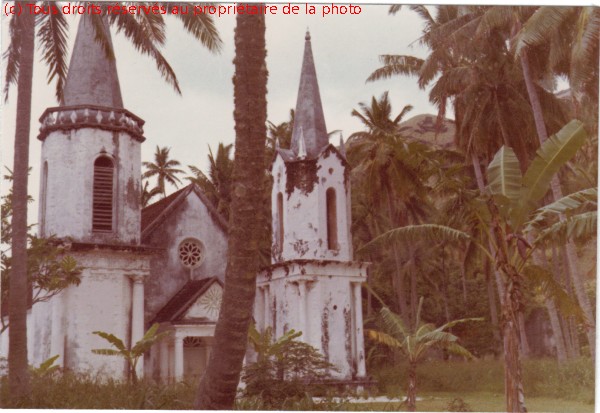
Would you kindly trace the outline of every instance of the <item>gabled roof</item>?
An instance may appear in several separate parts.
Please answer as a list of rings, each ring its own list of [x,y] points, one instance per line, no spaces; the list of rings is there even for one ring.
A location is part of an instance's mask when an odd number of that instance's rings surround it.
[[[208,290],[211,285],[216,282],[222,287],[223,285],[217,276],[198,280],[189,280],[165,305],[162,309],[158,311],[156,315],[150,324],[174,321],[178,320],[201,295]]]
[[[193,183],[154,203],[142,209],[141,224],[142,240],[148,235],[170,215],[183,201],[190,193],[195,193],[200,199],[206,207],[210,215],[213,219],[221,228],[226,234],[228,231],[228,225],[220,213],[216,209],[212,203],[197,185]]]

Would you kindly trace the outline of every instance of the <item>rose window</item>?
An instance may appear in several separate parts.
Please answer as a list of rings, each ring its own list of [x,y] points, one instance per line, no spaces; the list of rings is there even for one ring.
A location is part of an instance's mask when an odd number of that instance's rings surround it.
[[[179,249],[179,258],[183,265],[189,268],[194,268],[199,266],[203,262],[204,256],[204,248],[201,242],[197,240],[193,239],[186,239],[180,244]]]

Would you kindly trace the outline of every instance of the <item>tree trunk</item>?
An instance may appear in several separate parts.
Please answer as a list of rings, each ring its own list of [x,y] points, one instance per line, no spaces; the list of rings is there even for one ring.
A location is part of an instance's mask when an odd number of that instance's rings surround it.
[[[27,205],[29,154],[29,143],[31,112],[32,86],[35,26],[35,16],[27,11],[18,16],[11,16],[20,20],[19,36],[21,44],[21,54],[19,62],[18,88],[13,173],[14,178],[13,185],[12,246],[12,268],[9,284],[9,350],[8,359],[10,404],[16,406],[24,398],[29,396],[30,390],[30,382],[27,355],[27,325],[26,320],[29,294],[27,276]]]
[[[563,331],[560,324],[558,312],[553,298],[547,298],[545,301],[546,308],[549,316],[551,326],[556,345],[557,360],[559,364],[565,363],[567,356]],[[559,269],[553,252],[553,260],[555,265],[551,266],[546,255],[546,251],[541,251],[534,255],[534,262],[539,261],[538,265],[543,261],[546,266],[553,269],[553,274],[555,278],[559,273]]]
[[[417,365],[416,362],[410,360],[409,365],[408,378],[407,401],[407,405],[408,411],[412,412],[416,411],[416,405],[417,383],[416,369]]]
[[[228,249],[228,262],[225,279],[225,285],[220,313],[215,332],[215,344],[205,373],[200,383],[194,405],[195,409],[207,410],[211,409],[232,410],[247,344],[248,330],[251,319],[255,292],[256,275],[259,268],[259,247],[265,214],[260,211],[264,207],[262,202],[266,131],[266,86],[267,78],[265,40],[265,22],[264,15],[239,14],[236,19],[235,40],[235,74],[233,79],[235,106],[234,113],[236,136],[231,210]]]
[[[566,265],[573,281],[575,293],[579,303],[587,319],[589,324],[586,329],[586,333],[589,343],[591,356],[595,361],[595,320],[591,305],[584,286],[584,281],[578,268],[578,261],[574,243],[570,240],[565,247],[567,256]],[[538,97],[530,67],[526,48],[523,48],[520,54],[520,60],[529,98],[531,104],[537,132],[540,145],[544,143],[548,137],[547,131],[545,125],[539,97]],[[562,192],[557,174],[551,181],[551,187],[554,200],[562,199]],[[560,218],[561,222],[565,220],[565,216],[561,213]]]
[[[486,257],[485,266],[485,272],[489,305],[490,309],[490,314],[495,344],[495,350],[497,350],[501,344],[501,338],[499,329],[498,316],[498,310],[497,310],[495,293],[493,283],[490,272],[490,268],[491,266],[490,262]]]

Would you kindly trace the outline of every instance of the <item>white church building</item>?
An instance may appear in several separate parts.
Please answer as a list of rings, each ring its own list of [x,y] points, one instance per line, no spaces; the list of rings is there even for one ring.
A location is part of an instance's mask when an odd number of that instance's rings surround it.
[[[130,345],[138,341],[152,324],[159,323],[161,330],[173,332],[151,349],[138,364],[138,375],[168,382],[201,375],[209,358],[221,302],[228,248],[228,225],[198,187],[190,185],[145,208],[141,209],[141,146],[144,141],[143,120],[123,107],[115,60],[108,60],[97,41],[90,21],[84,15],[79,25],[61,106],[49,108],[42,114],[39,137],[42,145],[39,226],[40,236],[54,235],[61,239],[82,269],[80,285],[68,287],[47,302],[34,304],[28,316],[29,363],[36,365],[57,354],[57,364],[71,371],[97,373],[125,379],[128,369],[123,359],[94,354],[91,349],[111,347],[93,331],[113,333]],[[291,149],[277,148],[272,165],[272,265],[258,273],[254,318],[259,331],[271,326],[276,338],[292,329],[303,333],[300,339],[317,348],[338,369],[331,372],[331,378],[340,382],[360,382],[366,380],[362,311],[361,284],[366,281],[367,264],[353,261],[349,170],[342,142],[339,148],[329,144],[312,53],[310,36],[307,32],[295,117]],[[8,330],[0,338],[0,356],[8,355]]]

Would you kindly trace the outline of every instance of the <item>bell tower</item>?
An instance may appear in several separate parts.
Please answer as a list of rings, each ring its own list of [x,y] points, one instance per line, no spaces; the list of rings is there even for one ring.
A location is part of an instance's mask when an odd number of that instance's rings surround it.
[[[349,383],[363,383],[366,378],[362,316],[361,284],[366,280],[367,264],[353,261],[350,226],[351,222],[349,169],[342,141],[339,149],[329,143],[313,57],[310,33],[306,33],[304,53],[290,150],[278,148],[270,170],[273,177],[272,204],[272,266],[258,275],[255,317],[259,329],[272,328],[277,338],[291,329],[302,332],[300,339],[317,348],[338,370],[330,372],[332,379]]]
[[[140,241],[141,142],[145,140],[142,129],[144,121],[124,108],[117,73],[115,59],[108,58],[100,43],[95,40],[95,30],[90,16],[82,15],[60,106],[47,109],[40,118],[41,125],[38,139],[42,141],[40,210],[39,217],[41,236],[55,235],[60,238],[69,237],[75,241],[137,245]],[[112,50],[112,44],[106,19],[102,19],[102,29]]]
[[[35,364],[59,354],[58,365],[78,372],[95,371],[116,378],[127,377],[126,363],[95,354],[91,350],[106,347],[106,343],[92,332],[103,331],[126,340],[126,345],[137,342],[144,334],[144,281],[149,274],[151,251],[140,245],[141,144],[144,140],[143,129],[144,121],[124,108],[114,58],[109,58],[100,43],[96,41],[96,30],[102,30],[107,46],[112,46],[107,20],[99,17],[95,23],[91,15],[81,15],[62,100],[58,107],[49,108],[41,115],[39,139],[42,143],[40,209],[39,213],[40,237],[55,236],[61,240],[82,270],[79,285],[71,285],[45,302],[37,303],[32,309],[33,340],[31,360]],[[142,360],[136,367],[141,378],[143,366]]]

